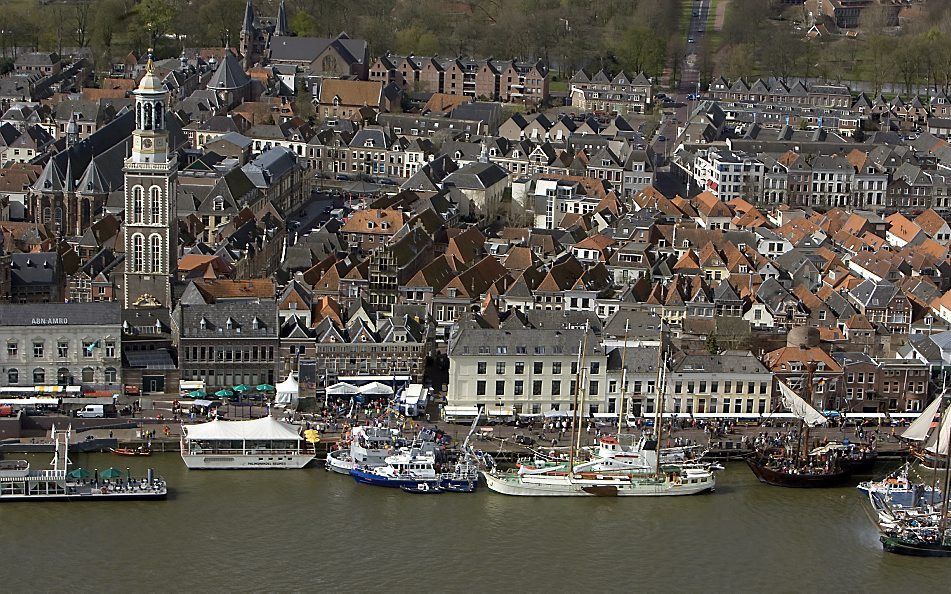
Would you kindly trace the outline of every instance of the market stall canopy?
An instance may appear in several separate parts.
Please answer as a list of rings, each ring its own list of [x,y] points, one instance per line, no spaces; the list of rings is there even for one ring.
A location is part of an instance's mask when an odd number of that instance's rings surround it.
[[[339,382],[328,387],[326,391],[330,395],[354,395],[359,393],[360,391],[357,387],[347,383]]]
[[[290,373],[286,380],[277,385],[276,390],[275,405],[291,405],[297,402],[299,395],[299,384],[293,373]]]
[[[393,388],[379,382],[373,381],[359,388],[359,393],[365,395],[392,395],[394,392]]]
[[[225,421],[217,419],[207,423],[195,425],[184,425],[184,429],[187,440],[202,440],[206,441],[223,440],[289,440],[298,441],[302,439],[297,428],[292,425],[278,421],[270,416],[258,419],[238,421]]]

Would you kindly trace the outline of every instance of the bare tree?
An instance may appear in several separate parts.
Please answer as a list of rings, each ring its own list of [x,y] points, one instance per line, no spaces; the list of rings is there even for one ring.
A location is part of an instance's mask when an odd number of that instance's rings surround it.
[[[70,23],[76,44],[80,47],[84,47],[88,44],[91,19],[90,19],[92,3],[90,0],[78,0],[72,4],[70,12]]]

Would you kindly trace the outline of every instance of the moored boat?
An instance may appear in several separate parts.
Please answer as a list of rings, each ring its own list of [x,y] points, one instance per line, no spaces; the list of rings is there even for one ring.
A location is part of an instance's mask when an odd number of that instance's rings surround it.
[[[384,465],[376,468],[364,467],[351,469],[350,474],[358,483],[384,487],[399,488],[405,486],[412,486],[420,482],[438,482],[439,478],[435,469],[435,455],[431,452],[425,452],[418,448],[414,447],[406,451],[386,457]]]
[[[117,455],[131,457],[146,457],[151,456],[151,451],[144,446],[140,446],[137,448],[111,448],[110,451]]]
[[[306,442],[300,433],[300,428],[277,420],[269,416],[258,419],[238,421],[224,421],[217,419],[210,422],[196,425],[184,425],[181,443],[181,456],[189,469],[296,469],[303,468],[315,458],[316,453],[313,445]]]
[[[385,458],[393,454],[393,436],[391,430],[381,427],[365,426],[351,429],[349,447],[342,447],[332,451],[327,455],[326,465],[327,469],[339,474],[349,475],[351,470],[355,467],[359,468],[368,467],[372,468],[381,466],[385,464]]]
[[[80,468],[69,471],[70,462],[68,456],[70,430],[58,430],[53,426],[52,433],[55,449],[51,470],[33,470],[26,460],[0,460],[0,501],[64,501],[77,500],[88,501],[125,500],[158,500],[167,498],[167,486],[164,480],[158,477],[150,469],[144,478],[133,477],[130,473],[123,477],[121,472],[115,469],[109,469],[101,474],[88,472]]]
[[[418,494],[438,494],[444,492],[444,488],[440,486],[438,482],[434,481],[424,481],[411,484],[401,485],[400,489],[407,493]]]
[[[746,459],[747,464],[759,481],[766,484],[774,486],[800,488],[818,488],[833,487],[841,485],[849,480],[852,474],[850,470],[839,467],[815,467],[799,464],[788,466],[786,460],[772,460],[768,457],[758,456],[751,456]]]

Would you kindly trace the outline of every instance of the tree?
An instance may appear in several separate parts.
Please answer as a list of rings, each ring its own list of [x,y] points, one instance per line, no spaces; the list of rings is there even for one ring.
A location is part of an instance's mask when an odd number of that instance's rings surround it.
[[[296,34],[302,36],[314,36],[318,34],[318,23],[312,15],[304,11],[298,11],[290,20],[289,25]]]
[[[710,333],[707,337],[705,343],[705,347],[708,353],[712,355],[716,355],[719,354],[718,340],[715,333]]]
[[[631,27],[624,32],[619,41],[617,48],[617,55],[622,66],[632,73],[644,72],[652,75],[660,73],[663,69],[664,59],[664,43],[653,31],[640,27]]]
[[[158,40],[169,31],[177,12],[171,0],[141,0],[137,8],[137,19],[140,27],[148,33],[148,40],[151,47],[155,47]]]
[[[89,40],[89,29],[91,22],[91,14],[92,2],[89,0],[77,0],[72,6],[70,12],[70,25],[73,31],[75,43],[80,47],[85,47]]]

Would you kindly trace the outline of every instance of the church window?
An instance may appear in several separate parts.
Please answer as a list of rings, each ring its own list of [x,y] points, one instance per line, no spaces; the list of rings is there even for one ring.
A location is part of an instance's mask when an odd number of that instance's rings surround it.
[[[161,237],[157,234],[152,234],[149,239],[149,244],[150,272],[156,273],[161,272]]]
[[[132,267],[132,272],[139,272],[143,271],[144,263],[144,237],[140,234],[135,234],[132,238],[132,250],[133,254]]]
[[[131,219],[132,223],[142,223],[144,214],[144,189],[140,186],[134,186],[132,189],[132,214]]]
[[[165,222],[162,220],[161,205],[161,189],[157,186],[151,186],[149,191],[150,195],[150,223],[155,224],[161,224]]]

